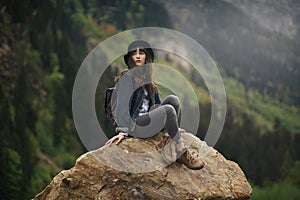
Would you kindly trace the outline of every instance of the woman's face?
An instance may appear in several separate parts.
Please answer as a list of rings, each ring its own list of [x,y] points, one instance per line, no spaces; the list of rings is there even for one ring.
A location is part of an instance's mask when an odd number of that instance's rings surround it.
[[[146,53],[138,48],[137,49],[137,50],[133,52],[131,56],[132,56],[132,58],[135,64],[135,66],[141,66],[145,64],[146,58]]]

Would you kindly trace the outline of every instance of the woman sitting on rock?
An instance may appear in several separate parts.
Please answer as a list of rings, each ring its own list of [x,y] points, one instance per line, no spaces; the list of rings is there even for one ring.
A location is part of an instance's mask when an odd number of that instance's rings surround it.
[[[131,136],[141,138],[146,138],[154,136],[163,129],[167,131],[173,143],[175,143],[177,159],[191,169],[201,169],[204,165],[202,161],[196,159],[184,145],[178,125],[179,100],[177,96],[171,95],[167,96],[161,103],[158,93],[158,89],[152,79],[152,65],[154,58],[154,54],[150,44],[142,40],[138,40],[131,43],[128,48],[128,53],[124,56],[124,60],[128,68],[122,72],[117,79],[118,81],[116,87],[117,96],[116,119],[118,134],[106,142],[107,146],[113,143],[118,144],[126,137],[130,135]]]

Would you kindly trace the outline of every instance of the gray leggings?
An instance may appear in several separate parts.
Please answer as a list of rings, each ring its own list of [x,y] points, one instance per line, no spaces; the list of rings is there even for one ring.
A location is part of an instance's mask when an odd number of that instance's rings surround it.
[[[166,129],[171,138],[177,143],[181,142],[181,135],[178,128],[178,118],[179,106],[180,106],[178,97],[174,95],[170,95],[165,98],[161,105],[154,109],[142,115],[137,117],[136,121],[136,125],[135,129],[133,133],[136,137],[144,138],[151,137],[155,135],[163,129]]]

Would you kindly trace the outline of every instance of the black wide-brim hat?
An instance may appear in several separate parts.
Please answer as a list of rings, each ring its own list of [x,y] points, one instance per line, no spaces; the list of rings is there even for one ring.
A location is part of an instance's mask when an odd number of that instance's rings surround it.
[[[128,54],[124,55],[124,60],[125,64],[129,67],[128,61],[130,57],[131,53],[132,52],[136,50],[138,48],[146,53],[146,57],[149,57],[153,63],[154,59],[154,54],[152,49],[149,43],[143,40],[135,40],[137,41],[133,41],[128,47],[127,53]]]

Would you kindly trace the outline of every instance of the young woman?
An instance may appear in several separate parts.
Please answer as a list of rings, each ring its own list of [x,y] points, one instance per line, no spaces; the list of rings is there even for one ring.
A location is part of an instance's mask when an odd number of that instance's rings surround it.
[[[123,71],[117,79],[118,81],[116,86],[117,90],[117,94],[116,121],[118,126],[119,134],[108,140],[106,144],[109,145],[113,143],[119,144],[123,139],[129,135],[141,138],[145,138],[153,136],[159,132],[164,128],[167,132],[175,145],[176,149],[177,159],[191,169],[199,169],[204,166],[203,162],[195,158],[184,145],[178,125],[179,99],[173,95],[167,96],[161,103],[156,85],[152,80],[152,65],[154,58],[154,54],[150,44],[142,40],[138,40],[131,43],[128,48],[128,53],[123,57],[128,69]]]

